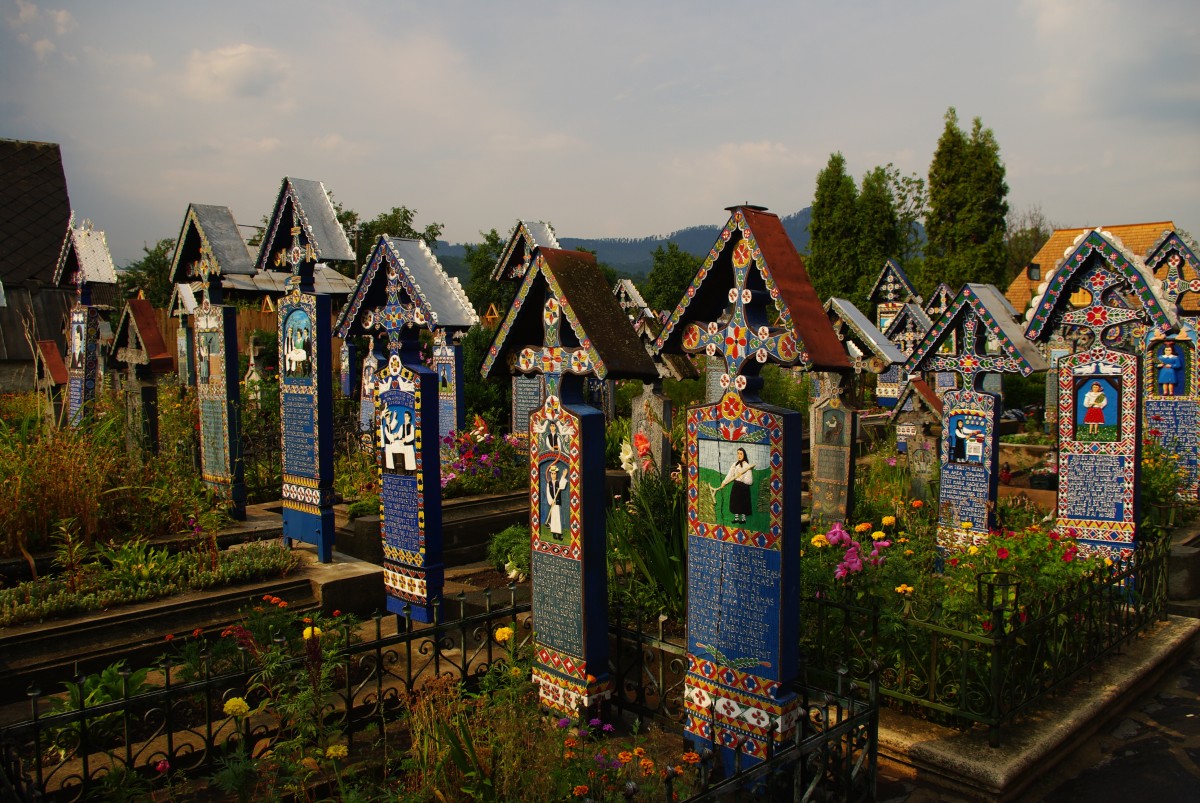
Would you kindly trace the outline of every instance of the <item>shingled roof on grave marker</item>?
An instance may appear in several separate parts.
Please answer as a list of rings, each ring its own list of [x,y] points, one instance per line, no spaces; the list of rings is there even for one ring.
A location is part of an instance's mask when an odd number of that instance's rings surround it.
[[[1131,319],[1144,317],[1150,327],[1170,326],[1175,320],[1174,309],[1161,294],[1153,275],[1143,262],[1125,247],[1122,241],[1109,232],[1101,230],[1087,230],[1078,236],[1072,246],[1058,263],[1049,279],[1041,284],[1032,300],[1026,317],[1027,321],[1023,336],[1034,341],[1047,341],[1056,325],[1047,325],[1062,315],[1069,300],[1065,291],[1079,283],[1072,281],[1077,273],[1091,264],[1093,255],[1102,260],[1127,283],[1141,306],[1141,310],[1129,310],[1124,314]],[[1101,299],[1093,299],[1094,303],[1083,312],[1094,325],[1104,325],[1098,316],[1111,317],[1123,308],[1104,305]]]
[[[64,239],[71,225],[71,211],[66,179],[59,144],[53,143],[0,139],[0,184],[4,189],[0,197],[0,282],[11,288],[30,279],[46,283],[52,282]]]
[[[65,385],[68,381],[69,377],[66,365],[55,341],[51,340],[38,340],[37,345],[41,363],[48,378],[56,386]]]
[[[932,320],[936,320],[949,306],[954,300],[955,294],[947,284],[943,282],[937,285],[931,295],[929,300],[924,304],[923,308],[926,313]]]
[[[932,412],[934,416],[941,419],[944,409],[943,401],[933,389],[922,379],[915,378],[906,383],[906,384],[889,415],[889,419],[894,422],[902,413],[909,412],[905,408],[908,401],[912,399],[914,405],[922,405]]]
[[[1049,369],[1045,359],[1033,344],[1025,339],[1014,309],[996,287],[984,284],[966,284],[914,349],[903,367],[910,374],[922,371],[948,371],[972,376],[976,373],[1020,373],[1024,376]],[[964,361],[965,338],[956,338],[956,354],[937,354],[940,348],[963,323],[965,318],[972,314],[984,324],[983,340],[977,340],[977,349],[988,339],[996,341],[1002,353],[998,355],[979,354],[977,350]]]
[[[890,303],[904,303],[915,302],[919,304],[922,300],[915,288],[900,265],[894,259],[887,259],[868,296],[868,300],[873,304]]]
[[[291,272],[287,261],[279,262],[276,258],[280,251],[290,249],[293,244],[291,229],[298,224],[303,230],[305,238],[315,253],[315,261],[355,261],[355,256],[348,239],[336,217],[336,212],[322,183],[318,181],[286,177],[282,181],[269,226],[264,235],[255,264],[256,270]]]
[[[95,230],[90,221],[84,221],[82,226],[69,228],[55,270],[54,283],[62,288],[74,284],[75,270],[82,270],[84,281],[95,284],[116,284],[117,280],[116,270],[107,245],[104,232]]]
[[[907,356],[932,325],[932,321],[927,313],[916,303],[906,303],[899,310],[882,334]],[[912,337],[912,333],[919,333],[919,337]]]
[[[141,343],[147,366],[151,372],[159,375],[175,371],[175,360],[166,347],[164,339],[159,329],[154,308],[148,300],[135,298],[127,301],[118,324],[114,337],[112,351],[114,361],[124,365],[125,361],[121,356],[123,349],[130,348],[132,343]]]
[[[335,336],[344,338],[352,334],[367,333],[358,320],[362,306],[381,307],[387,303],[387,266],[398,266],[401,283],[410,302],[418,305],[429,329],[465,330],[478,323],[479,319],[457,279],[448,275],[426,243],[419,239],[397,238],[381,235],[365,264],[349,302],[343,309],[334,327]]]
[[[834,297],[825,302],[824,309],[836,334],[849,341],[866,357],[868,353],[884,364],[870,369],[878,374],[889,366],[904,363],[906,355],[891,342],[853,303],[846,299]],[[854,364],[858,367],[859,358],[855,357]]]
[[[747,232],[757,246],[754,262],[757,269],[750,274],[773,300],[778,316],[777,326],[790,328],[799,342],[794,365],[821,370],[850,368],[847,356],[828,321],[802,261],[778,216],[760,207],[744,205],[727,208],[732,215],[681,301],[668,319],[655,344],[659,352],[679,352],[686,323],[718,321],[729,305],[728,289],[734,284],[733,250]]]
[[[491,277],[492,281],[520,281],[532,262],[534,252],[541,247],[557,249],[561,248],[553,228],[549,223],[541,221],[518,220],[511,232],[506,246],[492,272]]]
[[[483,377],[490,379],[499,366],[507,367],[507,357],[530,345],[543,343],[543,299],[550,294],[560,302],[564,318],[581,347],[586,350],[594,368],[594,376],[599,379],[655,379],[657,370],[611,292],[592,254],[541,247],[525,276],[514,302],[497,331],[497,335],[481,368]]]
[[[238,275],[252,277],[256,272],[254,260],[240,233],[232,212],[227,206],[198,204],[192,203],[188,208],[177,241],[170,271],[171,281],[177,285],[187,283],[198,278],[197,264],[207,256],[211,259],[210,272],[221,276]]]
[[[1175,305],[1182,312],[1192,316],[1200,310],[1200,300],[1196,296],[1200,295],[1200,259],[1197,255],[1197,246],[1173,230],[1166,230],[1147,251],[1144,261],[1147,268],[1158,281],[1161,294],[1168,303]]]

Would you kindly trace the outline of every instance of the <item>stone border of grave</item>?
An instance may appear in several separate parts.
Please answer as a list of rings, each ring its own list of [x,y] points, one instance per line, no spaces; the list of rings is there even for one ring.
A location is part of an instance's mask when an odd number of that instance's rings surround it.
[[[911,717],[887,708],[880,711],[879,732],[880,760],[919,781],[974,800],[1015,800],[1058,764],[1072,754],[1072,749],[1100,730],[1104,724],[1121,714],[1146,689],[1186,658],[1200,629],[1200,620],[1175,617],[1146,631],[1128,650],[1094,666],[1090,680],[1079,680],[1073,687],[1050,699],[1022,721],[1022,727],[1009,729],[1002,747],[989,747],[987,729],[977,728],[964,732]]]

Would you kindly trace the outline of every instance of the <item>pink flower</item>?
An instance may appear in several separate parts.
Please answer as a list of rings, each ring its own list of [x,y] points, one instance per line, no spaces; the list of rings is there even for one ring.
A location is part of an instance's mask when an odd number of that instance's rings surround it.
[[[167,759],[164,758],[158,762],[155,766],[156,771],[159,773],[167,773],[170,769],[170,765]]]

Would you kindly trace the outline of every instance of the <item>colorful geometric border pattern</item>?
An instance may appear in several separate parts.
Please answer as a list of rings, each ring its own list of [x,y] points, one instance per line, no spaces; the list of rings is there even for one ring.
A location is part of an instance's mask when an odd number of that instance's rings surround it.
[[[558,397],[548,396],[542,407],[530,416],[529,444],[530,464],[530,525],[533,550],[581,561],[582,557],[582,479],[580,419],[562,406]],[[540,540],[540,460],[545,455],[538,452],[539,440],[536,434],[548,421],[567,422],[567,426],[560,425],[558,429],[566,441],[563,451],[552,453],[557,455],[566,454],[568,468],[568,510],[569,540],[564,545]]]
[[[284,473],[283,477],[282,490],[282,501],[283,507],[317,515],[321,514],[320,508],[332,505],[332,489],[327,488],[323,490],[317,487],[317,479]]]
[[[689,654],[684,696],[686,716],[685,732],[705,741],[716,741],[729,749],[736,749],[739,738],[747,739],[741,750],[758,759],[765,757],[767,742],[783,743],[794,738],[800,699],[790,691],[780,700],[780,683],[714,664]],[[773,722],[778,724],[778,728],[772,735],[770,728]],[[714,726],[721,732],[714,735]]]
[[[986,470],[991,471],[993,453],[996,447],[996,434],[994,422],[997,397],[991,394],[968,389],[960,390],[948,390],[942,397],[943,402],[942,433],[939,442],[939,458],[943,466],[950,462],[949,438],[950,434],[949,420],[951,415],[967,414],[981,417],[984,422],[984,450],[981,463]],[[989,526],[982,531],[963,527],[962,516],[956,514],[949,502],[942,503],[939,490],[939,516],[937,538],[939,546],[954,548],[984,545],[988,539],[988,531],[994,523],[994,499],[988,500],[989,506],[987,516]]]
[[[953,372],[967,378],[978,373],[1019,373],[1026,377],[1035,370],[1000,326],[991,312],[971,289],[970,285],[965,285],[944,313],[940,316],[913,351],[905,365],[905,370],[910,374],[924,371]],[[958,325],[961,316],[964,329],[974,320],[983,323],[985,334],[999,343],[1005,356],[991,355],[961,354],[965,344],[955,343],[955,353],[951,355],[939,355],[937,350]]]
[[[775,326],[788,330],[793,330],[790,310],[785,303],[764,259],[761,251],[742,211],[738,209],[731,216],[698,272],[686,290],[684,296],[671,314],[655,342],[655,349],[661,351],[665,343],[682,318],[688,306],[707,277],[721,253],[729,246],[735,232],[745,239],[750,250],[754,264],[758,269],[779,316]],[[809,367],[813,362],[803,343],[796,339],[796,359],[788,364]]]
[[[1150,320],[1150,326],[1161,326],[1168,323],[1168,317],[1148,283],[1145,276],[1133,262],[1133,255],[1095,230],[1091,230],[1071,253],[1058,263],[1037,307],[1030,316],[1025,335],[1029,340],[1041,340],[1050,334],[1045,329],[1055,310],[1067,303],[1067,289],[1075,284],[1071,281],[1093,253],[1098,254],[1130,292],[1137,297]]]
[[[1139,357],[1098,345],[1089,350],[1060,358],[1058,368],[1059,457],[1060,461],[1057,520],[1057,526],[1061,531],[1072,533],[1081,544],[1106,552],[1131,550],[1136,535],[1139,416],[1138,402]],[[1118,522],[1068,518],[1063,514],[1071,494],[1069,464],[1074,457],[1084,455],[1107,455],[1125,458],[1121,481],[1123,486],[1120,492],[1123,504],[1123,518]],[[1119,376],[1121,381],[1119,419],[1120,423],[1119,440],[1112,442],[1079,442],[1074,439],[1076,411],[1075,394],[1075,368],[1092,362],[1116,366],[1120,372],[1107,376]]]
[[[1159,283],[1167,302],[1177,306],[1184,294],[1200,292],[1200,279],[1186,280],[1182,269],[1185,264],[1191,267],[1193,273],[1200,277],[1200,259],[1196,255],[1196,245],[1182,237],[1178,232],[1166,230],[1147,252],[1145,263],[1153,276],[1167,263],[1167,274]],[[1173,255],[1177,255],[1181,258],[1178,264],[1172,265],[1169,258]]]
[[[306,242],[313,252],[313,261],[319,260],[320,254],[320,244],[316,242],[313,230],[303,209],[299,203],[294,187],[289,177],[285,183],[282,197],[276,205],[275,214],[270,227],[269,236],[265,237],[263,242],[264,248],[275,245],[284,216],[283,213],[290,202],[292,211],[292,227],[300,226],[305,234]],[[264,250],[263,256],[259,261],[258,269],[269,269],[270,261],[270,250]]]
[[[615,690],[610,677],[582,681],[565,678],[536,666],[532,670],[532,683],[538,687],[540,704],[550,709],[572,716],[577,715],[580,711],[610,698]]]
[[[687,477],[688,515],[692,533],[700,537],[768,549],[778,550],[783,531],[784,500],[783,495],[783,429],[780,421],[772,412],[746,405],[738,393],[729,390],[719,403],[692,407],[688,409],[686,443],[688,462]],[[767,432],[770,451],[769,498],[770,525],[766,532],[752,532],[740,527],[711,524],[700,521],[697,506],[699,491],[699,435],[701,429],[713,431],[726,441],[736,443],[745,432],[744,423],[764,428]]]
[[[396,250],[388,238],[384,238],[376,246],[361,274],[354,293],[349,302],[340,315],[334,329],[334,334],[345,339],[353,322],[358,319],[360,311],[381,267],[385,262],[395,268],[401,286],[411,303],[415,305],[422,314],[420,318],[428,330],[433,331],[437,329],[437,312],[431,306],[426,296],[414,283],[405,261]]]

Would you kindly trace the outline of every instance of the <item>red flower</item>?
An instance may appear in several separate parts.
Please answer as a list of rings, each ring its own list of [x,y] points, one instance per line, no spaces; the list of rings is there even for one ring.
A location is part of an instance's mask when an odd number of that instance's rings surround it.
[[[986,632],[990,632],[992,630],[992,626],[991,622],[985,621],[982,625],[982,629]]]
[[[957,567],[959,560],[958,558],[952,558],[947,562],[953,567]]]
[[[1008,559],[1010,552],[1004,547],[999,547],[997,551],[996,555],[998,559],[1003,560]]]

